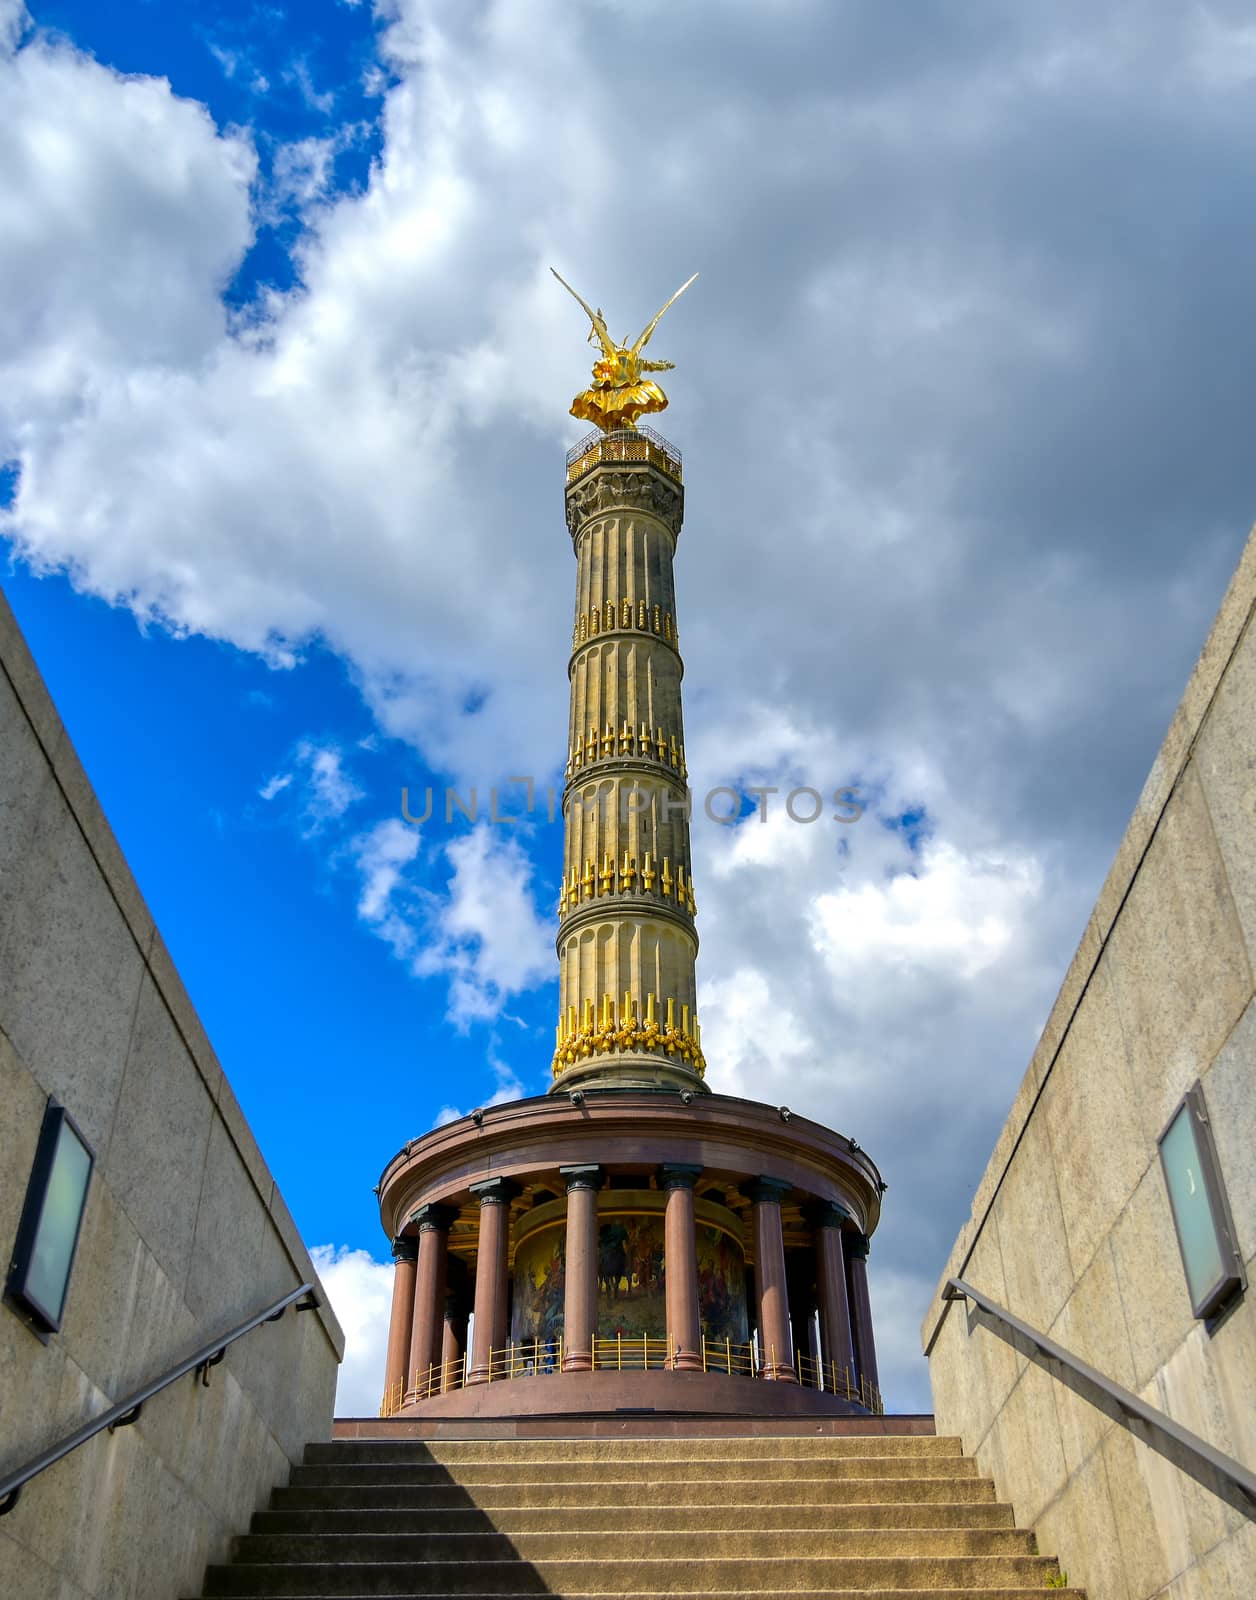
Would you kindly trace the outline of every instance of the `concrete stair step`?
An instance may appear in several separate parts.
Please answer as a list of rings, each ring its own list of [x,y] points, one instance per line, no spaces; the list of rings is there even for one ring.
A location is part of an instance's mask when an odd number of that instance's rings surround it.
[[[942,1557],[822,1557],[659,1559],[425,1562],[421,1589],[416,1590],[414,1566],[404,1563],[235,1564],[207,1569],[206,1597],[401,1596],[421,1592],[451,1595],[617,1595],[644,1593],[653,1596],[758,1590],[777,1596],[833,1591],[899,1590],[917,1594],[922,1590],[964,1590],[1016,1589],[1045,1591],[1047,1577],[1058,1570],[1053,1559],[1027,1555]]]
[[[728,1492],[713,1473],[696,1482],[626,1480],[599,1475],[596,1480],[489,1482],[467,1485],[447,1479],[435,1482],[377,1481],[372,1474],[349,1476],[346,1482],[327,1468],[294,1468],[292,1486],[276,1490],[271,1505],[283,1510],[473,1508],[482,1510],[559,1508],[582,1505],[592,1497],[625,1506],[658,1507],[704,1502],[719,1494],[727,1501],[757,1505],[826,1506],[857,1504],[980,1504],[996,1500],[992,1480],[978,1477],[800,1477],[776,1480],[743,1480]],[[308,1482],[308,1473],[331,1474],[330,1481]]]
[[[485,1529],[464,1532],[251,1534],[236,1539],[235,1559],[246,1564],[294,1563],[390,1563],[502,1561],[616,1561],[623,1556],[625,1533],[609,1527],[600,1532],[526,1532],[509,1535]],[[1027,1530],[897,1529],[833,1531],[816,1527],[787,1530],[751,1529],[723,1533],[717,1545],[722,1559],[828,1558],[1014,1556],[1034,1554],[1032,1536]],[[654,1531],[648,1539],[651,1559],[704,1559],[710,1546],[709,1529]]]
[[[1043,1600],[1047,1594],[1086,1600],[1086,1591],[1072,1586],[1048,1590],[1036,1584],[1031,1587],[1020,1586],[958,1591],[953,1588],[814,1589],[805,1591],[806,1600],[971,1600],[975,1595],[981,1600]],[[424,1589],[414,1589],[390,1596],[390,1600],[529,1600],[539,1591],[532,1589],[515,1591],[440,1593]],[[779,1590],[711,1589],[671,1592],[667,1600],[783,1600]],[[567,1590],[561,1600],[658,1600],[653,1592],[613,1592],[590,1590]],[[306,1591],[285,1596],[283,1600],[325,1600],[318,1592]],[[337,1596],[335,1600],[373,1600],[369,1591],[360,1591],[356,1594]],[[246,1591],[237,1591],[236,1600],[254,1600]],[[255,1600],[266,1600],[259,1593]]]
[[[577,1493],[589,1487],[594,1472],[598,1481],[607,1476],[622,1482],[696,1482],[756,1480],[789,1482],[804,1475],[842,1478],[973,1478],[976,1474],[975,1460],[961,1456],[839,1457],[821,1463],[810,1457],[775,1457],[759,1459],[733,1455],[718,1459],[690,1458],[643,1461],[630,1454],[591,1463],[569,1460],[541,1465],[492,1459],[458,1466],[455,1473],[440,1464],[414,1462],[337,1462],[295,1467],[292,1474],[293,1485],[374,1483],[429,1485],[455,1481],[467,1487],[475,1484],[543,1481],[568,1485]]]
[[[312,1464],[346,1461],[379,1462],[421,1462],[460,1466],[481,1462],[516,1462],[529,1465],[569,1461],[602,1461],[631,1455],[634,1460],[718,1460],[733,1456],[755,1459],[814,1457],[826,1461],[837,1457],[870,1456],[961,1457],[962,1449],[959,1437],[927,1435],[856,1435],[852,1436],[780,1437],[731,1436],[719,1438],[488,1440],[461,1441],[337,1440],[306,1445],[305,1462]]]
[[[986,1530],[1012,1529],[1014,1523],[1012,1507],[991,1502],[957,1503],[837,1504],[824,1507],[735,1503],[640,1506],[618,1504],[484,1510],[476,1507],[386,1509],[372,1506],[345,1510],[334,1497],[325,1508],[260,1511],[253,1515],[252,1534],[475,1532],[496,1531],[504,1534],[613,1531],[626,1534],[693,1529],[713,1533],[742,1530],[838,1531],[955,1529]]]

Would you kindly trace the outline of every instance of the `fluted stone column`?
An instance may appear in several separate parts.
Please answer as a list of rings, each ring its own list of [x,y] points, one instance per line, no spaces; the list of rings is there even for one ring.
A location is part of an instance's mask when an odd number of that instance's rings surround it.
[[[596,1330],[598,1290],[598,1220],[597,1193],[605,1179],[603,1169],[595,1164],[559,1168],[566,1181],[568,1198],[565,1261],[564,1340],[563,1371],[588,1372],[593,1366],[593,1340]]]
[[[673,562],[684,510],[679,456],[657,439],[629,430],[592,443],[583,456],[569,465],[566,507],[577,563],[576,604],[570,668],[569,750],[564,795],[564,863],[559,905],[560,1004],[554,1065],[557,1092],[590,1081],[621,1087],[672,1087],[703,1093],[703,1061],[696,1012],[696,901],[693,885]]]
[[[407,1369],[412,1337],[415,1283],[418,1243],[414,1238],[399,1236],[393,1240],[392,1253],[395,1264],[393,1290],[386,1359],[385,1398],[391,1396],[400,1384],[403,1397],[407,1383]]]
[[[850,1286],[851,1314],[855,1352],[859,1374],[869,1385],[879,1390],[879,1381],[866,1269],[866,1261],[869,1251],[869,1240],[863,1233],[849,1229],[843,1235]]]
[[[428,1204],[419,1208],[412,1219],[418,1226],[419,1234],[412,1331],[406,1403],[428,1396],[428,1369],[439,1361],[443,1328],[448,1231],[457,1214],[456,1209],[438,1204]]]
[[[494,1178],[470,1185],[471,1193],[479,1199],[480,1213],[474,1300],[474,1321],[468,1383],[475,1384],[489,1381],[491,1351],[503,1349],[507,1341],[508,1252],[509,1240],[509,1203],[518,1190],[516,1185],[506,1178]]]
[[[850,1218],[844,1208],[834,1202],[816,1201],[807,1213],[815,1232],[817,1284],[818,1288],[823,1361],[836,1367],[839,1380],[845,1372],[855,1375],[855,1361],[842,1240],[842,1224]]]
[[[778,1381],[797,1382],[793,1364],[780,1201],[791,1186],[783,1181],[761,1176],[741,1188],[753,1204],[756,1259],[755,1272],[758,1292],[761,1357],[765,1376]]]
[[[667,1332],[674,1370],[702,1370],[702,1363],[695,1224],[694,1186],[703,1169],[698,1166],[674,1164],[659,1167],[658,1183],[666,1193],[665,1226],[665,1299]]]

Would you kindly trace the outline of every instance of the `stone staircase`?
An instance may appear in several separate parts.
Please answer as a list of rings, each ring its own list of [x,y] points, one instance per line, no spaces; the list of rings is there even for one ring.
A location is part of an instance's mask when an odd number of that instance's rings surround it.
[[[996,1503],[992,1481],[979,1477],[957,1440],[930,1436],[847,1436],[440,1441],[345,1440],[307,1446],[306,1461],[238,1541],[232,1563],[208,1568],[206,1597],[527,1596],[615,1597],[626,1600],[805,1595],[811,1600],[937,1600],[977,1594],[983,1600],[1025,1600],[1061,1590],[1056,1561],[1036,1554],[1032,1532],[1015,1528],[1011,1506]]]

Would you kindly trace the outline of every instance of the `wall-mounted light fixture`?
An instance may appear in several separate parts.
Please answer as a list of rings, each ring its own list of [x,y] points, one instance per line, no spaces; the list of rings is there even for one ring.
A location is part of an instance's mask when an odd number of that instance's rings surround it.
[[[50,1097],[45,1112],[6,1283],[5,1298],[42,1339],[60,1329],[95,1156],[66,1109]]]
[[[1201,1319],[1211,1318],[1246,1287],[1246,1277],[1235,1235],[1201,1085],[1197,1082],[1186,1094],[1157,1142],[1194,1316]]]

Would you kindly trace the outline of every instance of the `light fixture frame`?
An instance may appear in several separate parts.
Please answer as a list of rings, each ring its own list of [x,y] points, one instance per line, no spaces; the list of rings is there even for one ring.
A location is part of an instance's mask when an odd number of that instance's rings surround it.
[[[3,1299],[44,1343],[61,1329],[95,1165],[95,1152],[65,1106],[49,1095],[13,1248]],[[62,1138],[67,1135],[75,1141],[88,1159],[77,1200],[77,1214],[57,1305],[49,1305],[30,1281]]]
[[[1193,1317],[1206,1322],[1213,1320],[1246,1290],[1247,1281],[1201,1083],[1197,1080],[1188,1090],[1174,1110],[1156,1142]],[[1196,1295],[1192,1287],[1191,1272],[1179,1214],[1179,1201],[1175,1197],[1180,1178],[1166,1157],[1165,1142],[1183,1117],[1188,1117],[1220,1265],[1216,1276]]]

